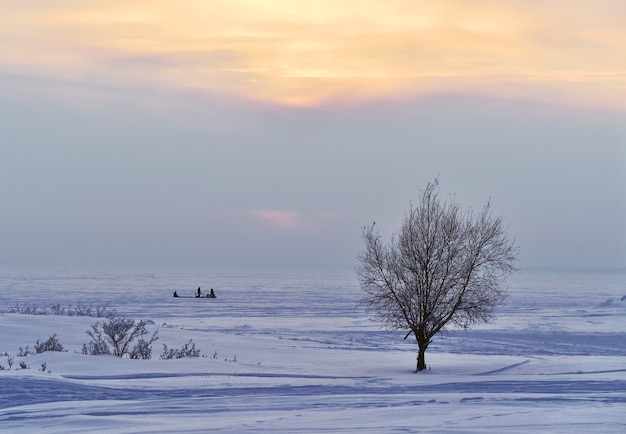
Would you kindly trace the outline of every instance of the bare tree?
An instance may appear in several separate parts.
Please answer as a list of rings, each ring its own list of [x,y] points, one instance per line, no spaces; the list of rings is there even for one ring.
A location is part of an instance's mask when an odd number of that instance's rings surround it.
[[[436,179],[420,192],[417,207],[411,206],[397,235],[393,235],[389,243],[384,244],[374,224],[363,229],[365,248],[358,256],[357,277],[365,294],[362,301],[377,319],[390,329],[408,329],[407,338],[412,332],[418,344],[417,371],[426,370],[425,353],[434,336],[450,325],[466,329],[474,324],[487,322],[493,318],[498,307],[504,303],[506,296],[504,285],[506,276],[516,269],[513,265],[518,253],[514,240],[510,240],[500,218],[492,216],[489,203],[478,213],[463,209],[453,200],[441,203],[437,194],[438,181]]]

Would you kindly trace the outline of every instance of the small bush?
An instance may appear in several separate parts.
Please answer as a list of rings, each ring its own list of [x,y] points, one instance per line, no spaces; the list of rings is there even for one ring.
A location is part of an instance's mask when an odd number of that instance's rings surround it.
[[[77,316],[88,316],[100,318],[112,318],[116,316],[116,311],[108,308],[108,303],[103,306],[99,305],[94,306],[78,303],[78,305],[74,307],[70,306],[65,307],[60,304],[55,304],[48,307],[42,307],[35,305],[20,305],[18,304],[14,307],[4,309],[0,308],[0,313],[15,313],[27,315],[54,315]]]
[[[46,315],[46,308],[41,308],[36,305],[32,305],[30,306],[25,304],[21,306],[18,303],[15,308],[11,308],[6,312],[11,313],[16,313],[30,315]]]
[[[25,349],[21,347],[19,347],[19,349],[18,356],[21,357],[27,357],[27,356],[35,354],[30,350],[28,344]]]
[[[152,353],[151,343],[154,341],[152,340],[147,341],[143,339],[139,339],[138,343],[135,345],[129,354],[130,359],[151,359]]]
[[[65,307],[64,307],[60,304],[54,304],[56,305],[52,305],[50,309],[51,309],[52,314],[57,315],[64,315],[65,313]]]
[[[93,339],[89,344],[83,345],[82,354],[94,355],[111,354],[120,357],[127,355],[132,358],[150,359],[151,355],[151,344],[158,339],[156,331],[148,340],[142,338],[150,333],[145,328],[147,323],[144,319],[138,322],[131,318],[122,318],[112,317],[106,322],[97,322],[91,325],[91,329],[85,332]],[[130,346],[136,340],[139,342],[133,347]]]
[[[46,342],[39,342],[39,338],[34,346],[36,353],[42,353],[48,351],[66,352],[67,351],[63,346],[58,340],[56,334],[52,334]]]
[[[93,312],[93,307],[89,305],[85,305],[81,303],[79,303],[74,307],[73,314],[73,315],[78,316],[95,316]]]
[[[98,305],[95,308],[95,316],[98,318],[105,318],[109,319],[114,318],[116,314],[116,310],[109,309],[108,304],[107,302],[104,306]]]
[[[163,360],[174,359],[178,359],[186,357],[200,357],[200,350],[195,349],[195,342],[194,344],[191,339],[180,349],[175,349],[169,348],[163,343],[163,351],[160,357]]]
[[[107,344],[102,342],[96,342],[92,341],[87,344],[83,344],[82,351],[81,349],[82,354],[87,355],[108,355],[112,353]]]

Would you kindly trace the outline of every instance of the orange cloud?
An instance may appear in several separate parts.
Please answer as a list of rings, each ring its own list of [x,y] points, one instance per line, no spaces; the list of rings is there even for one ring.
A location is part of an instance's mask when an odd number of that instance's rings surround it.
[[[520,0],[506,2],[453,0],[430,1],[410,0],[364,0],[357,2],[329,0],[302,1],[276,0],[181,0],[176,2],[153,0],[66,1],[51,8],[44,0],[7,4],[0,19],[0,71],[39,75],[118,86],[180,87],[229,93],[242,97],[284,104],[311,105],[330,100],[358,101],[441,91],[464,91],[551,101],[589,102],[626,106],[626,29],[621,21],[626,14],[626,3],[615,0],[531,2]]]

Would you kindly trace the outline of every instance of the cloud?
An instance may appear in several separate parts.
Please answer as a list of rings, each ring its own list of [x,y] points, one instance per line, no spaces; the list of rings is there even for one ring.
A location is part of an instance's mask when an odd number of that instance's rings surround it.
[[[623,2],[612,0],[569,2],[529,2],[520,0],[507,2],[446,0],[437,2],[364,0],[358,3],[323,0],[312,2],[232,0],[155,2],[113,0],[106,2],[67,1],[52,9],[43,1],[28,2],[28,6],[11,5],[0,20],[0,49],[3,53],[0,72],[44,75],[64,80],[93,81],[121,86],[133,83],[158,87],[188,88],[222,92],[268,102],[306,106],[322,104],[326,101],[358,101],[429,93],[457,91],[552,102],[609,104],[623,107],[626,96],[625,31],[619,18],[624,12]]]

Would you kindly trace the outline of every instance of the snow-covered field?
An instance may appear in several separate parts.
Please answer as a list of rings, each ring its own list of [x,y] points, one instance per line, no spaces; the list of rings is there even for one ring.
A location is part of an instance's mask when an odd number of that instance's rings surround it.
[[[427,350],[428,371],[414,374],[416,346],[402,331],[388,333],[370,321],[356,303],[361,294],[352,275],[221,274],[175,273],[138,274],[2,271],[0,275],[0,363],[5,369],[0,371],[0,431],[13,433],[124,432],[425,432],[474,433],[492,432],[621,433],[626,431],[626,273],[520,273],[509,280],[511,295],[497,322],[467,331],[453,331],[439,337]],[[90,317],[8,313],[17,307],[47,306],[107,306],[122,315],[148,320],[150,331],[159,330],[151,361],[79,354],[82,346],[90,340],[85,331],[99,319]],[[16,358],[10,371],[7,358],[55,333],[67,352],[49,352]],[[191,339],[201,351],[201,357],[161,361],[162,344],[178,349]],[[218,299],[172,298],[172,291],[191,296],[199,285],[205,292],[215,287]]]

